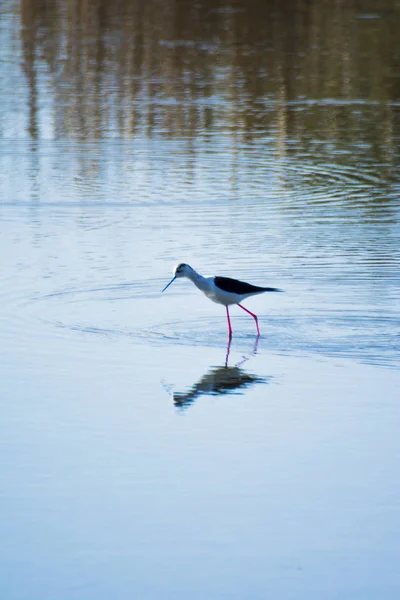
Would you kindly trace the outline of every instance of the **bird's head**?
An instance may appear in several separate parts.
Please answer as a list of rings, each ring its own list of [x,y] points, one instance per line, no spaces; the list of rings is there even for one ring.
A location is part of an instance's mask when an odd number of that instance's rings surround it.
[[[187,277],[192,270],[192,269],[188,264],[184,263],[180,263],[175,267],[173,272],[174,276],[174,278]]]
[[[162,291],[163,292],[172,284],[175,279],[185,277],[190,277],[190,273],[194,271],[193,270],[188,264],[184,263],[180,263],[175,267],[173,271],[173,275],[174,275],[172,279],[165,287]]]

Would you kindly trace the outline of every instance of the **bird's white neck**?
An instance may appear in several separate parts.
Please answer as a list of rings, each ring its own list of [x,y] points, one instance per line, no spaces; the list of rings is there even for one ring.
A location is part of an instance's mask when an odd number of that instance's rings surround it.
[[[206,278],[202,276],[198,273],[192,268],[187,272],[186,277],[192,281],[197,288],[204,292],[207,290],[209,286]]]

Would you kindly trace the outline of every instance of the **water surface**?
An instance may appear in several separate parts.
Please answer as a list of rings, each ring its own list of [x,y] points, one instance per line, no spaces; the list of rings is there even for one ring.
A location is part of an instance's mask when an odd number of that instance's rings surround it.
[[[399,595],[399,456],[400,258],[398,30],[400,6],[388,1],[364,4],[276,2],[149,2],[51,2],[9,0],[0,6],[0,225],[0,365],[1,377],[0,592],[7,600],[242,598],[391,600]],[[161,296],[175,263],[186,261],[202,273],[225,275],[286,290],[249,299],[245,305],[258,314],[262,336],[256,340],[254,320],[239,309],[231,308],[234,337],[228,347],[225,309],[208,301],[189,281],[178,280]]]

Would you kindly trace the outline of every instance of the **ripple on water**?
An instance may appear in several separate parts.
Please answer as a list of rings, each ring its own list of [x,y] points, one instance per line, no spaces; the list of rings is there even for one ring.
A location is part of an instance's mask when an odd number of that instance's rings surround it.
[[[398,193],[397,182],[383,167],[381,172],[376,170],[376,165],[365,164],[347,164],[331,161],[327,163],[315,160],[315,156],[305,153],[301,161],[298,156],[295,160],[284,160],[281,166],[280,176],[286,186],[302,190],[301,197],[296,193],[294,197],[289,197],[289,201],[296,200],[304,208],[303,202],[306,198],[308,204],[325,206],[330,205],[332,210],[340,217],[341,215],[338,209],[341,205],[353,207],[355,203],[362,205],[371,204],[371,189],[376,201],[379,197],[385,200],[394,196]]]
[[[159,308],[160,281],[152,280],[147,282],[124,283],[94,288],[63,290],[34,298],[21,304],[25,311],[24,326],[27,335],[45,335],[61,335],[67,343],[72,337],[74,345],[81,345],[83,351],[97,337],[128,340],[133,343],[160,347],[179,346],[225,347],[227,339],[224,313],[213,316],[201,316],[191,319],[168,319],[168,313],[155,317]],[[258,317],[262,333],[259,349],[262,353],[270,353],[313,356],[318,355],[347,358],[375,365],[398,367],[400,356],[400,312],[367,309],[363,311],[326,306],[309,311],[299,309],[295,312],[291,308],[290,317],[281,313]],[[234,315],[234,342],[237,349],[248,351],[250,341],[255,340],[253,321],[246,316]]]

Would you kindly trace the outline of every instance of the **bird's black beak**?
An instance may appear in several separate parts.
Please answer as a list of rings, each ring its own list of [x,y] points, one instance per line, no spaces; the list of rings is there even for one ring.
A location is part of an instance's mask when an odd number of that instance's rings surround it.
[[[162,293],[171,285],[176,278],[176,276],[174,276],[172,280],[167,284],[161,292]]]

